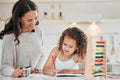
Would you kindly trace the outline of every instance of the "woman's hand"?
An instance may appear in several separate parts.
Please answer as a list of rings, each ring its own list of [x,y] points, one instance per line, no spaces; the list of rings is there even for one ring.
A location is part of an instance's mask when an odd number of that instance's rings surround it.
[[[23,71],[21,69],[17,68],[16,68],[12,74],[12,76],[16,78],[22,76],[24,76],[25,75]]]

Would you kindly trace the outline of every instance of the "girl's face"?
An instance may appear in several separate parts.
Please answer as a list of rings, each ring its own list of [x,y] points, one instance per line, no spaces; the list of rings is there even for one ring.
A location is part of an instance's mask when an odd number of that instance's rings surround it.
[[[67,55],[73,54],[76,49],[77,49],[76,40],[73,39],[67,36],[65,36],[64,39],[62,46],[63,53]]]
[[[20,18],[21,25],[22,29],[21,28],[22,32],[26,32],[27,32],[27,31],[35,29],[36,23],[38,20],[37,11],[34,11],[32,10],[26,13],[25,14],[24,16]]]

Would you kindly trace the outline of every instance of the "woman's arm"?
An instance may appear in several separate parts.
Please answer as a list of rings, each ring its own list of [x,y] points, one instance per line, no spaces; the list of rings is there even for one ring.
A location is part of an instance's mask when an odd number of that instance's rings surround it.
[[[34,63],[34,67],[32,68],[35,69],[30,72],[33,73],[41,73],[43,68],[43,66],[45,62],[45,55],[43,51],[43,36],[41,30],[42,29],[38,26],[36,26],[36,31],[38,38],[39,36],[39,41],[41,48],[40,46],[40,51],[42,51],[38,53],[39,55],[39,60],[36,61],[36,63]]]
[[[9,76],[18,77],[23,75],[22,71],[19,69],[14,69],[16,68],[15,64],[16,66],[16,50],[14,41],[13,36],[12,34],[8,35],[5,35],[3,40],[2,47],[2,64],[1,71],[2,75]]]
[[[45,57],[44,53],[41,53],[41,55],[38,61],[37,60],[37,64],[34,70],[31,71],[32,74],[35,73],[39,74],[43,72],[42,71],[45,61]],[[35,65],[35,64],[34,63],[34,65]]]

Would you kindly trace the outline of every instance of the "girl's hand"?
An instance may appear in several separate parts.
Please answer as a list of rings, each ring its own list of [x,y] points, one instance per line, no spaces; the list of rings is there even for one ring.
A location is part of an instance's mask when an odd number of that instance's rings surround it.
[[[73,73],[72,70],[63,70],[58,73],[62,74],[72,74]]]
[[[32,69],[31,74],[39,74],[43,72],[37,69],[34,70],[33,71]]]
[[[17,68],[16,68],[12,74],[12,76],[16,78],[19,77],[24,76],[25,75],[23,71],[21,69]]]
[[[49,75],[51,76],[55,76],[56,75],[56,71],[52,70],[50,70]]]

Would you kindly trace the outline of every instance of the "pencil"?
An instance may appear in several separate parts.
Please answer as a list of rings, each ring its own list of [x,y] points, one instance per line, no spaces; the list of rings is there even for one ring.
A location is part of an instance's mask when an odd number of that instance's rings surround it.
[[[52,53],[52,60],[54,71],[56,74],[56,70],[55,59],[54,55]]]

